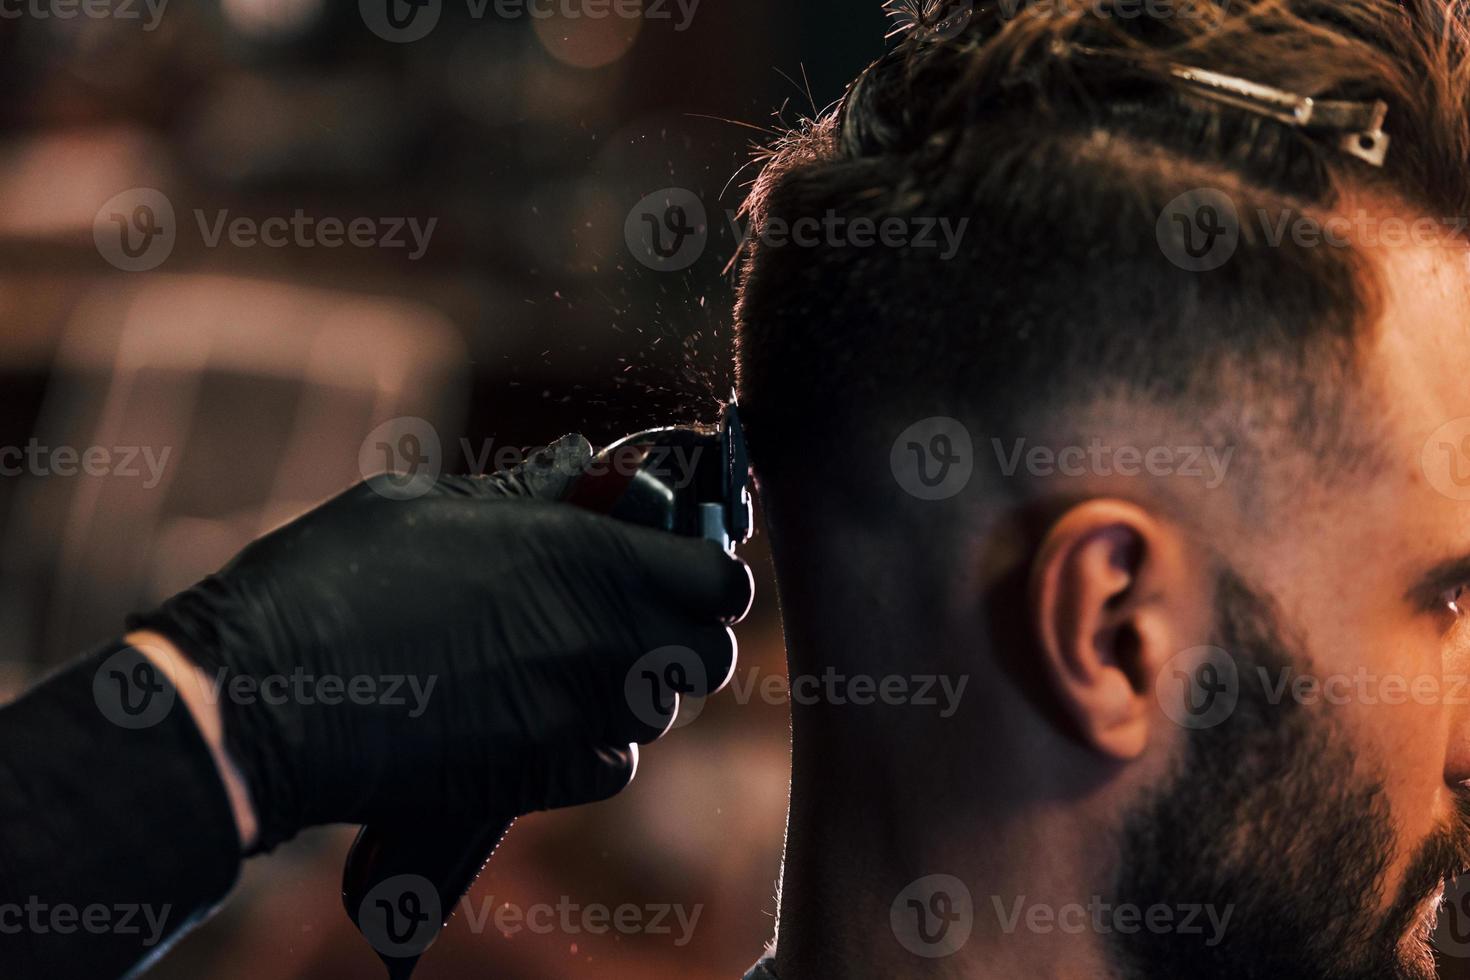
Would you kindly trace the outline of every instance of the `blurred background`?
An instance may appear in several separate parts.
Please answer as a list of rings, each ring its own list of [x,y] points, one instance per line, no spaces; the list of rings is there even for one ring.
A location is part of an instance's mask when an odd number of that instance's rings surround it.
[[[710,419],[730,384],[730,260],[753,144],[839,97],[845,82],[882,51],[888,24],[876,0],[188,0],[2,0],[0,13],[0,357],[0,631],[0,697],[118,630],[126,612],[157,602],[217,567],[248,540],[411,449],[448,473],[486,470],[502,449],[540,444],[575,429],[599,444],[651,424]],[[609,804],[522,819],[420,970],[420,977],[738,978],[771,936],[786,794],[787,710],[780,700],[726,693],[645,754],[634,787]],[[366,978],[381,969],[339,905],[340,868],[351,829],[312,832],[249,868],[234,899],[147,975],[159,978]],[[759,581],[736,681],[748,691],[785,670],[762,538],[747,551]],[[640,908],[640,929],[497,928],[497,908],[607,909]],[[402,442],[404,425],[429,441]]]

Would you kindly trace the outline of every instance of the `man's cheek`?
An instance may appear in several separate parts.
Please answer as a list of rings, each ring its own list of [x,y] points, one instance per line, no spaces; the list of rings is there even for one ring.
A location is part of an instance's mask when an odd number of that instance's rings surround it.
[[[1376,776],[1381,782],[1397,842],[1388,867],[1382,900],[1385,910],[1399,895],[1411,863],[1425,842],[1455,815],[1453,795],[1444,779],[1444,749],[1447,732],[1447,708],[1443,703],[1443,690],[1424,682],[1416,691],[1410,686],[1405,704],[1364,705],[1346,731],[1352,733],[1357,746],[1355,767],[1362,778]],[[1363,855],[1365,861],[1382,856]]]
[[[1342,617],[1334,637],[1313,636],[1313,651],[1332,651],[1336,656],[1324,655],[1320,669],[1323,705],[1354,738],[1356,754],[1367,767],[1363,776],[1377,775],[1400,794],[1407,793],[1427,807],[1444,784],[1445,751],[1453,715],[1470,707],[1470,687],[1466,673],[1445,657],[1444,638],[1425,617],[1404,615],[1396,600],[1361,610],[1357,616]]]
[[[1355,637],[1344,634],[1337,636],[1336,661],[1318,671],[1318,703],[1307,710],[1328,714],[1343,737],[1350,739],[1353,772],[1340,778],[1368,785],[1379,782],[1391,816],[1396,842],[1382,899],[1385,911],[1395,900],[1410,862],[1425,840],[1447,822],[1455,812],[1453,794],[1446,782],[1446,750],[1455,713],[1470,710],[1470,686],[1464,673],[1446,660],[1441,638],[1426,631],[1423,623],[1396,621],[1384,613],[1369,616],[1378,630],[1369,629],[1366,621],[1351,624],[1364,629]],[[1320,635],[1313,637],[1312,648],[1323,651],[1335,648],[1319,643]],[[1382,855],[1362,855],[1363,860],[1382,860]]]

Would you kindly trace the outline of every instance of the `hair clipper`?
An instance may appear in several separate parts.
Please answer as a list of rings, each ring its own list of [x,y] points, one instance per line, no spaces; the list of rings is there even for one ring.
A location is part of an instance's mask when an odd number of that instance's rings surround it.
[[[590,462],[563,499],[573,505],[633,523],[683,535],[716,541],[730,553],[750,536],[752,519],[747,458],[734,395],[716,427],[671,427],[642,431],[608,446]],[[378,952],[392,980],[407,980],[424,951],[437,937],[511,826],[514,813],[452,826],[363,826],[349,851],[344,869],[343,900],[349,916]],[[693,464],[676,477],[667,461],[677,451]]]

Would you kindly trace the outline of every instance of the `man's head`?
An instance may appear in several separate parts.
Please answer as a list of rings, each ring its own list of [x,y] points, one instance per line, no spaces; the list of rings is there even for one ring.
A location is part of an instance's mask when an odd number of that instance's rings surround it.
[[[1461,227],[1470,214],[1470,13],[1444,0],[1082,3],[977,3],[936,30],[918,29],[854,82],[839,108],[777,146],[750,199],[755,239],[746,261],[738,313],[740,393],[780,580],[794,673],[969,677],[961,708],[944,719],[913,704],[798,706],[792,849],[801,849],[801,820],[826,819],[833,837],[903,840],[880,888],[939,870],[957,875],[975,892],[976,945],[997,939],[1047,958],[1086,956],[1048,936],[1015,936],[992,910],[1024,893],[1057,903],[1085,889],[1137,906],[1209,904],[1230,923],[1219,944],[1176,928],[1090,929],[1080,942],[1129,977],[1428,977],[1429,893],[1470,859],[1462,806],[1470,760],[1470,626],[1461,626],[1453,600],[1470,571],[1470,256]],[[1381,169],[1344,150],[1340,139],[1182,91],[1173,70],[1186,64],[1317,98],[1386,101],[1392,145]],[[811,845],[787,868],[799,876],[826,866]],[[885,895],[865,910],[887,916]]]

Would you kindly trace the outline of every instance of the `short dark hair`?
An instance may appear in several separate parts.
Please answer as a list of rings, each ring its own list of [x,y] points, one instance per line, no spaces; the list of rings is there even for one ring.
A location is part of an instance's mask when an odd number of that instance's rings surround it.
[[[1376,321],[1380,293],[1372,265],[1355,249],[1268,243],[1246,220],[1232,260],[1209,273],[1181,269],[1162,249],[1157,222],[1171,200],[1204,187],[1226,192],[1242,213],[1323,218],[1347,191],[1371,194],[1425,215],[1466,216],[1470,146],[1466,5],[1444,0],[1178,0],[1172,16],[1140,15],[1137,0],[979,2],[958,34],[933,30],[946,5],[909,0],[915,29],[856,79],[835,111],[802,125],[772,148],[745,207],[755,233],[742,264],[737,310],[737,375],[757,474],[799,473],[812,456],[814,431],[846,450],[868,447],[886,460],[887,443],[910,422],[932,415],[969,415],[994,432],[1013,430],[1036,415],[1117,393],[1198,414],[1233,404],[1278,405],[1280,424],[1328,465],[1363,464],[1362,450],[1346,432],[1363,331]],[[1178,63],[1201,67],[1320,98],[1383,99],[1392,146],[1381,170],[1293,126],[1184,93],[1168,71]],[[861,248],[833,241],[801,248],[763,243],[762,228],[835,214],[847,219],[969,219],[958,253],[946,258],[937,248]]]

